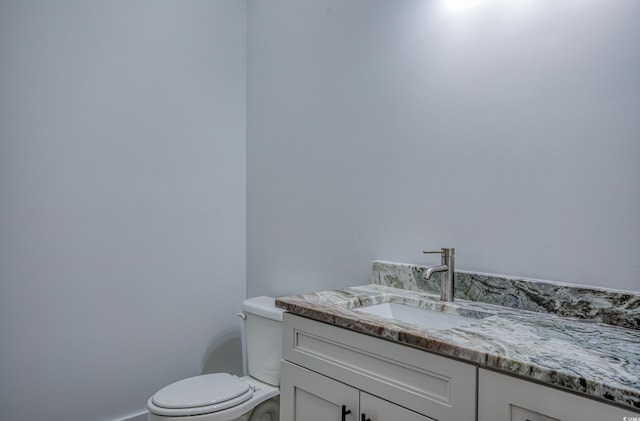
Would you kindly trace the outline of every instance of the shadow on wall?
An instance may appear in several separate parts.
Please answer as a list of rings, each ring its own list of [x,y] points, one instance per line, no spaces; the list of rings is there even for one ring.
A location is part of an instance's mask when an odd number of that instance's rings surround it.
[[[202,374],[207,374],[217,372],[225,372],[239,376],[243,376],[243,356],[242,335],[240,327],[226,330],[212,337],[208,345],[202,361]]]

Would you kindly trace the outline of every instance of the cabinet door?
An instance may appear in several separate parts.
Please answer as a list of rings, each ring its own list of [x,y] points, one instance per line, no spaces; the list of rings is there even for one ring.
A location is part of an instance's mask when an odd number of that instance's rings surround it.
[[[283,360],[281,370],[280,421],[360,421],[358,417],[359,411],[359,394],[358,390],[314,372],[287,362]]]
[[[368,394],[364,392],[360,392],[360,401],[361,417],[358,421],[366,420],[375,421],[388,421],[392,420],[403,421],[434,421],[432,419],[404,408],[387,401]]]
[[[640,413],[630,409],[625,409],[528,381],[486,370],[480,368],[479,373],[478,396],[478,421],[551,421],[620,420],[633,419],[640,417]]]

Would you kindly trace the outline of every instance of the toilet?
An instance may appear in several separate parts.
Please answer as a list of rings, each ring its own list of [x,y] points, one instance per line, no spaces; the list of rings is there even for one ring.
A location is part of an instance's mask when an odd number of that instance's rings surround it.
[[[239,377],[226,373],[217,373],[201,375],[178,381],[167,386],[155,393],[147,402],[148,421],[279,421],[279,390],[282,328],[281,324],[283,311],[275,307],[275,298],[262,296],[245,300],[242,305],[242,311],[239,315],[244,321],[244,332],[246,343],[249,376]]]

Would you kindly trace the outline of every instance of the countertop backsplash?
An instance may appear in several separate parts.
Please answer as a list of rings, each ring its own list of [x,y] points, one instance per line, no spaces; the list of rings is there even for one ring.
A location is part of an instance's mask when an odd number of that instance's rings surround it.
[[[638,330],[640,330],[640,292],[617,291],[608,289],[507,276],[465,271],[455,271],[455,298],[486,303],[506,307],[579,319],[587,319],[591,321]],[[380,285],[433,294],[440,294],[440,273],[436,273],[428,280],[423,280],[422,274],[426,266],[374,260],[372,271],[372,283]]]

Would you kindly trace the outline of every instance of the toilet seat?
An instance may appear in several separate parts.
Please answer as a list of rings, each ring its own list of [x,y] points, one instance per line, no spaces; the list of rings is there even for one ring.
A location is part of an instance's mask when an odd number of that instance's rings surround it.
[[[249,400],[254,395],[254,389],[247,383],[227,373],[216,373],[192,377],[171,384],[162,389],[150,398],[148,402],[148,407],[154,414],[169,416],[189,416],[207,414],[231,408]]]

